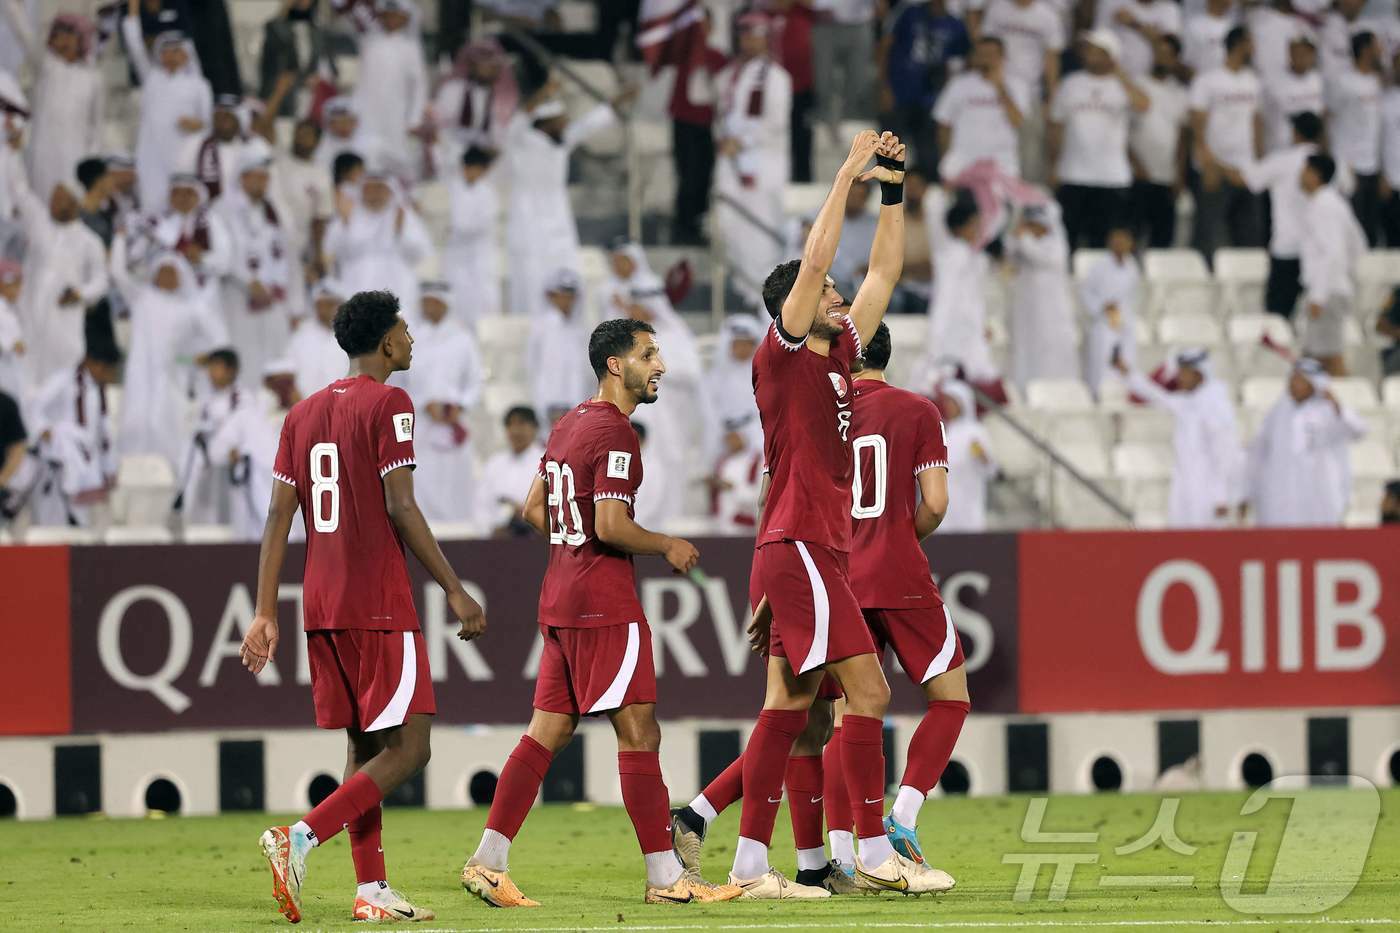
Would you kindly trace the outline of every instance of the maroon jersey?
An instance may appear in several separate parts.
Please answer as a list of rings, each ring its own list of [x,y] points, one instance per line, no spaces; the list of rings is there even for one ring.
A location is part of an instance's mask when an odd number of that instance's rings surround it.
[[[409,631],[419,629],[402,543],[385,507],[382,477],[395,468],[416,465],[413,444],[414,406],[404,389],[379,383],[366,375],[338,380],[294,406],[284,421],[273,476],[296,489],[307,537],[303,598],[305,630],[362,629]]]
[[[850,551],[852,458],[849,436],[851,420],[851,364],[860,354],[860,339],[853,323],[847,318],[847,332],[832,341],[829,356],[822,356],[781,334],[775,320],[755,353],[752,366],[754,392],[763,427],[765,462],[772,481],[756,544],[761,545],[782,540],[795,540],[829,547],[841,552]]]
[[[941,599],[915,531],[914,518],[919,501],[917,476],[926,469],[948,468],[946,443],[940,412],[930,399],[876,380],[855,381],[852,454],[855,466],[852,515],[854,528],[850,568],[850,585],[862,609],[900,609],[936,605]]]
[[[552,428],[538,473],[546,483],[550,555],[540,594],[539,622],[554,627],[598,627],[644,620],[636,590],[631,555],[598,541],[594,529],[595,503],[603,498],[624,501],[631,515],[643,476],[638,437],[628,418],[612,402],[587,401],[563,416]]]

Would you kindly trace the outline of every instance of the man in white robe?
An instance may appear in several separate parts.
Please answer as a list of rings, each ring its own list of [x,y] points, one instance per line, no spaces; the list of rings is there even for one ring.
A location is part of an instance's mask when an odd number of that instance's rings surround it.
[[[961,368],[966,377],[973,380],[993,379],[998,374],[991,355],[986,332],[986,304],[984,285],[989,266],[988,257],[978,246],[981,232],[981,216],[972,200],[959,198],[946,212],[946,224],[951,236],[935,251],[933,292],[929,306],[928,360],[932,364],[954,365]]]
[[[193,170],[197,148],[212,119],[212,90],[194,63],[193,45],[180,33],[163,33],[157,37],[153,47],[154,61],[147,54],[138,17],[133,14],[123,19],[122,30],[131,62],[142,82],[141,113],[136,146],[136,159],[141,205],[147,211],[159,211],[164,208],[169,191],[169,179],[174,172]]]
[[[997,475],[998,467],[992,455],[989,437],[977,417],[975,397],[970,386],[960,381],[949,381],[942,384],[938,405],[943,421],[949,463],[948,476],[949,507],[938,533],[957,532],[984,532],[987,526],[987,484]]]
[[[37,384],[59,370],[67,372],[80,363],[84,355],[84,321],[87,308],[98,301],[108,290],[107,258],[102,242],[80,219],[81,202],[65,185],[57,185],[43,202],[19,178],[9,177],[10,195],[18,210],[20,222],[29,242],[24,264],[25,286],[21,303],[21,322],[28,348],[26,356],[30,382]]]
[[[28,103],[17,82],[10,75],[0,72],[0,130],[3,134],[0,144],[0,256],[23,258],[25,246],[25,237],[17,206],[9,193],[17,186],[26,186],[28,175],[23,156],[28,120]]]
[[[9,259],[0,259],[0,391],[10,396],[19,404],[26,400],[29,377],[24,359],[26,348],[19,314],[18,305],[23,286],[23,272],[21,264]]]
[[[333,279],[322,279],[312,289],[310,301],[313,313],[304,319],[293,334],[287,349],[287,357],[292,367],[295,388],[299,398],[305,398],[327,386],[332,382],[345,377],[347,372],[346,354],[339,345],[332,330],[332,323],[337,310],[348,297],[346,289]]]
[[[415,345],[413,366],[402,379],[418,413],[418,431],[415,441],[417,456],[415,491],[424,514],[430,521],[469,523],[476,522],[475,457],[466,422],[469,413],[480,401],[483,378],[480,354],[473,333],[456,317],[451,306],[451,289],[444,281],[422,282],[420,313],[412,329]]]
[[[791,77],[769,54],[769,21],[764,14],[753,12],[739,17],[737,57],[716,75],[715,84],[720,96],[715,109],[716,165],[714,179],[714,195],[736,201],[769,230],[760,229],[740,211],[718,199],[715,205],[715,222],[730,268],[735,272],[734,289],[753,306],[761,306],[761,288],[766,277],[782,256],[782,242],[767,231],[780,232],[784,221],[782,194],[790,178],[790,130],[792,87]]]
[[[1350,444],[1367,433],[1365,422],[1330,393],[1330,378],[1321,364],[1305,358],[1294,367],[1285,393],[1268,413],[1249,449],[1246,476],[1249,503],[1255,511],[1255,523],[1262,527],[1338,527],[1344,521],[1351,493]]]
[[[1108,242],[1109,254],[1090,267],[1080,285],[1080,299],[1089,320],[1085,346],[1085,381],[1095,396],[1115,357],[1131,369],[1136,362],[1136,317],[1141,276],[1137,261],[1133,253],[1134,239],[1132,231],[1124,225],[1109,231]]]
[[[357,107],[353,99],[347,96],[330,98],[322,107],[322,116],[324,123],[324,132],[315,149],[314,159],[329,179],[336,158],[345,153],[354,153],[366,159],[378,158],[384,147],[381,142],[362,126]]]
[[[453,303],[462,321],[473,328],[480,318],[500,314],[502,293],[499,263],[499,230],[501,211],[497,174],[491,170],[495,156],[482,148],[472,147],[463,152],[460,170],[450,176],[447,183],[449,198],[449,227],[447,241],[443,249],[442,266],[453,291]]]
[[[573,270],[564,267],[553,272],[543,290],[541,309],[532,317],[527,352],[527,362],[533,403],[541,423],[549,427],[575,405],[589,398],[595,382],[587,353],[589,327],[585,319],[579,278]]]
[[[1058,204],[1052,201],[1042,205],[1032,205],[1025,208],[1020,221],[1005,239],[1006,256],[1013,272],[1009,319],[1010,375],[1023,392],[1029,380],[1041,378],[1078,379],[1080,375],[1074,312],[1070,292],[1068,239],[1060,217]]]
[[[724,319],[716,339],[714,359],[703,375],[703,397],[707,401],[700,407],[706,418],[702,457],[706,464],[714,464],[722,454],[725,423],[748,420],[749,416],[758,417],[758,411],[753,392],[752,377],[752,358],[770,323],[749,314],[732,314]]]
[[[33,404],[27,410],[32,436],[39,438],[37,448],[41,474],[31,499],[31,515],[35,525],[59,525],[90,526],[105,507],[116,473],[106,389],[118,380],[121,357],[114,343],[108,340],[88,345],[84,360],[75,367],[50,373],[37,391]]]
[[[291,283],[290,258],[282,217],[269,199],[272,158],[270,148],[258,139],[241,150],[237,186],[214,201],[213,209],[230,235],[231,257],[221,290],[221,303],[233,347],[237,349],[248,372],[261,372],[264,362],[282,355],[291,332],[287,302]]]
[[[232,514],[230,475],[211,455],[209,443],[233,414],[243,407],[256,404],[256,396],[240,384],[241,362],[235,351],[225,348],[206,354],[204,366],[207,377],[195,424],[195,432],[184,452],[177,477],[177,510],[182,510],[186,524],[228,524]]]
[[[410,0],[380,0],[375,5],[376,16],[359,39],[360,66],[354,97],[362,125],[369,135],[384,140],[384,151],[377,154],[391,163],[395,172],[405,177],[418,177],[414,156],[421,148],[409,135],[427,121],[430,83],[423,55],[423,40],[416,22],[419,12]]]
[[[568,118],[563,103],[550,97],[528,110],[518,111],[512,119],[507,135],[505,164],[508,172],[507,228],[506,235],[509,277],[509,312],[528,313],[538,309],[548,275],[559,267],[579,272],[577,227],[567,188],[569,157],[573,149],[597,132],[618,122],[613,107],[602,103],[574,121]]]
[[[524,521],[522,515],[526,493],[538,472],[544,448],[539,439],[539,422],[532,407],[515,405],[506,412],[503,423],[507,446],[486,459],[478,485],[478,517],[492,537],[530,535],[534,532]]]
[[[273,199],[284,218],[284,232],[290,260],[289,312],[294,320],[308,313],[304,300],[306,289],[305,265],[319,259],[322,241],[334,207],[331,172],[316,161],[315,153],[322,134],[318,126],[308,119],[296,123],[290,151],[276,154],[273,175],[275,189]]]
[[[419,298],[416,266],[433,252],[434,246],[426,226],[396,182],[382,171],[368,171],[356,192],[342,190],[338,199],[336,216],[328,226],[324,241],[324,251],[337,279],[351,294],[368,290],[387,290],[398,297],[407,319],[416,323]],[[534,260],[544,256],[554,257],[541,251]]]
[[[1208,352],[1194,347],[1175,355],[1175,390],[1169,390],[1119,361],[1116,367],[1131,392],[1154,406],[1170,412],[1174,419],[1174,461],[1168,507],[1169,528],[1215,528],[1227,526],[1237,501],[1242,468],[1242,452],[1230,387],[1212,374]]]
[[[296,399],[291,362],[285,359],[275,359],[265,364],[263,374],[263,392],[233,410],[208,441],[209,458],[213,467],[228,474],[230,511],[235,540],[253,542],[261,539],[272,492],[273,472],[282,423]],[[304,540],[304,524],[293,522],[290,540]]]
[[[748,416],[726,422],[723,435],[724,453],[715,465],[714,474],[710,481],[713,494],[712,509],[715,520],[715,533],[725,535],[754,535],[760,511],[760,499],[764,470],[761,427],[756,416]]]
[[[1358,262],[1368,249],[1366,238],[1351,205],[1331,183],[1337,170],[1336,164],[1330,156],[1318,153],[1309,156],[1299,175],[1304,202],[1299,254],[1305,324],[1301,343],[1302,351],[1320,362],[1334,375],[1345,375],[1345,320],[1352,315],[1356,294],[1355,272]]]
[[[246,116],[242,99],[238,95],[220,94],[214,98],[211,133],[202,142],[196,156],[196,173],[209,191],[210,197],[215,199],[236,189],[240,172],[245,160],[245,151],[258,143],[245,130],[244,121]]]

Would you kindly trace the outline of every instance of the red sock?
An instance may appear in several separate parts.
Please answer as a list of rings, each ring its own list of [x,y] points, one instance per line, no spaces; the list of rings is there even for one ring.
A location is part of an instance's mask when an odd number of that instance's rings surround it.
[[[381,837],[382,821],[382,807],[376,806],[348,824],[347,828],[357,883],[362,884],[375,881],[383,881],[387,878]]]
[[[950,700],[929,701],[926,713],[911,739],[909,744],[906,767],[901,784],[928,794],[937,783],[946,767],[970,708],[969,702]]]
[[[343,828],[371,810],[379,809],[384,794],[371,778],[362,772],[356,772],[303,819],[314,834],[319,845],[336,836]]]
[[[525,734],[511,754],[499,777],[485,828],[493,830],[512,840],[518,832],[535,800],[552,759],[552,754],[537,741]]]
[[[672,848],[668,792],[662,777],[658,752],[630,751],[618,751],[618,764],[623,802],[634,827],[643,854],[668,851]]]
[[[842,764],[848,788],[848,794],[857,837],[867,839],[884,835],[883,816],[885,790],[882,721],[875,718],[848,714],[843,718],[842,737]]]
[[[818,755],[808,756],[793,756],[789,758],[785,774],[785,781],[796,848],[800,850],[823,847],[823,822],[822,805],[823,793],[822,758]]]
[[[768,845],[771,841],[774,823],[781,798],[783,778],[792,744],[805,726],[808,711],[764,710],[760,714],[743,756],[743,785],[744,801],[741,812],[740,836]]]
[[[841,739],[842,729],[837,725],[823,752],[823,797],[827,830],[853,832],[853,822],[841,754],[842,743]]]
[[[744,757],[742,754],[706,786],[702,793],[718,815],[742,797],[743,771]]]

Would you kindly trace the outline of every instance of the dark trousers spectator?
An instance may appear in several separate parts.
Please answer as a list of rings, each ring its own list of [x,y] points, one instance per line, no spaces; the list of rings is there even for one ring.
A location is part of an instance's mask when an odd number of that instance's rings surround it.
[[[1383,227],[1387,249],[1400,249],[1400,190],[1392,190],[1390,196],[1384,203],[1382,214]]]
[[[1264,306],[1266,311],[1291,319],[1302,292],[1301,275],[1301,264],[1299,258],[1281,258],[1270,255],[1270,264],[1264,299]]]
[[[1104,187],[1066,184],[1059,187],[1056,194],[1061,207],[1068,240],[1071,250],[1078,248],[1105,248],[1108,233],[1114,226],[1127,220],[1130,207],[1130,188]]]
[[[804,91],[795,91],[792,95],[790,129],[791,181],[798,183],[811,182],[813,178],[812,167],[813,143],[813,113],[815,102],[815,93],[811,89]]]
[[[1208,264],[1212,263],[1214,251],[1219,248],[1230,246],[1241,248],[1257,247],[1263,244],[1260,199],[1246,188],[1235,186],[1223,181],[1212,189],[1198,176],[1195,186],[1196,211],[1193,225],[1192,246],[1202,254]]]
[[[707,210],[715,159],[715,150],[712,127],[708,124],[696,124],[673,120],[673,157],[677,180],[676,197],[671,241],[678,244],[697,244],[702,241],[701,222]]]
[[[918,168],[926,178],[932,180],[937,178],[937,169],[940,157],[936,127],[930,108],[914,105],[910,106],[897,106],[889,113],[880,115],[881,124],[889,127],[911,150],[906,156],[906,164]]]
[[[1138,242],[1149,248],[1162,249],[1174,246],[1176,231],[1176,197],[1172,187],[1143,180],[1135,180],[1132,190],[1132,216],[1136,221],[1136,233]]]
[[[1382,227],[1382,203],[1380,195],[1380,174],[1363,175],[1358,173],[1355,177],[1355,188],[1351,197],[1351,202],[1357,219],[1366,236],[1369,245],[1374,248],[1379,244]],[[1388,226],[1395,221],[1387,221]]]

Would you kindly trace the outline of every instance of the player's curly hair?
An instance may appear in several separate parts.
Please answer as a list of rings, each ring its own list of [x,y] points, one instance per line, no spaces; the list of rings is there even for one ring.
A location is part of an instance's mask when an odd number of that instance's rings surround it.
[[[360,291],[343,303],[336,312],[332,322],[332,328],[338,344],[351,357],[363,356],[375,352],[387,333],[398,323],[400,307],[398,299],[390,291]]]
[[[862,369],[884,370],[888,367],[892,352],[892,339],[888,325],[881,321],[873,336],[864,345],[860,362]]]
[[[764,304],[771,318],[777,320],[784,304],[795,283],[801,264],[801,260],[791,260],[778,264],[767,277],[763,285],[762,294]]]
[[[618,318],[604,321],[595,328],[590,336],[588,347],[589,360],[597,378],[601,380],[607,373],[607,360],[611,357],[623,356],[632,349],[637,333],[655,333],[654,329],[649,323],[629,318]]]

